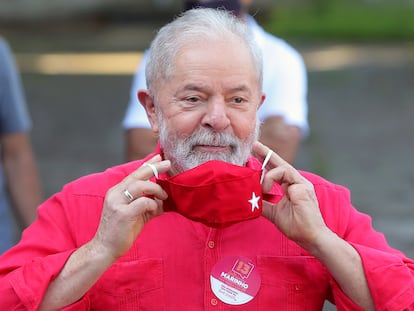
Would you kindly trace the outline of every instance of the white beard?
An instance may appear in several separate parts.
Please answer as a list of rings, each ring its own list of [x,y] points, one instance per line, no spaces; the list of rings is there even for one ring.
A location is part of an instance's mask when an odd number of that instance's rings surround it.
[[[216,132],[207,128],[201,127],[190,136],[186,137],[180,137],[166,128],[162,113],[158,113],[160,142],[166,158],[170,160],[175,173],[179,173],[195,167],[210,160],[219,160],[241,166],[245,165],[251,153],[253,142],[257,140],[259,135],[260,122],[256,119],[256,126],[254,132],[244,140],[240,140],[234,135],[221,132]],[[193,150],[195,145],[209,145],[230,147],[230,150],[211,153],[198,151]]]

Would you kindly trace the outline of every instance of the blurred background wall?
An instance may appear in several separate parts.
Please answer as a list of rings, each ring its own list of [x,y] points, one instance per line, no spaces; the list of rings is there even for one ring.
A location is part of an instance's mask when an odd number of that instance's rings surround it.
[[[79,17],[80,15],[84,16],[100,14],[106,15],[115,14],[135,15],[148,16],[148,12],[154,14],[163,14],[178,11],[181,7],[181,2],[178,0],[69,0],[56,0],[52,1],[46,0],[0,0],[0,19],[4,21],[38,21],[44,19],[55,19]],[[257,5],[269,5],[273,2],[278,2],[274,0],[258,0]]]

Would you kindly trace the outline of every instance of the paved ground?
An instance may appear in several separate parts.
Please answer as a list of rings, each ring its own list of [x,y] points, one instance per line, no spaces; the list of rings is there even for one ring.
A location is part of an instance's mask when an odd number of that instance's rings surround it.
[[[309,99],[311,134],[304,143],[297,164],[299,168],[314,171],[333,181],[348,186],[352,190],[354,203],[360,210],[371,213],[375,227],[386,234],[391,244],[414,257],[414,147],[413,139],[414,127],[414,73],[413,44],[401,43],[375,45],[325,44],[300,43],[294,43],[306,58],[309,69]],[[127,75],[41,75],[33,73],[23,73],[23,79],[34,123],[33,139],[39,162],[46,194],[49,195],[59,190],[64,183],[85,174],[122,162],[123,158],[123,139],[120,123],[127,103],[131,77]],[[114,28],[102,31],[93,27],[88,31],[81,31],[75,36],[70,32],[53,32],[48,37],[13,32],[12,41],[20,52],[34,52],[39,53],[63,49],[135,51],[144,47],[151,36],[148,31]]]

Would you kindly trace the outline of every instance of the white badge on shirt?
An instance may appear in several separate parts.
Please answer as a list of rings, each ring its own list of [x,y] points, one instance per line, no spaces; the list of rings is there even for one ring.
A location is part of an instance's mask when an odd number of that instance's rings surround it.
[[[224,258],[215,264],[211,272],[210,279],[212,291],[219,299],[225,303],[233,305],[239,305],[244,304],[252,300],[256,295],[260,289],[261,281],[260,275],[256,267],[250,259],[238,256],[231,256]]]

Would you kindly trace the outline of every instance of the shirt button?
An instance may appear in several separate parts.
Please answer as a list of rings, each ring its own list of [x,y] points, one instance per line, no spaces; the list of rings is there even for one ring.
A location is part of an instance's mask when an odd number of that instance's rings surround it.
[[[208,243],[208,247],[212,249],[215,247],[215,242],[213,241],[209,241]]]
[[[213,298],[211,300],[211,305],[213,306],[217,306],[218,302],[217,299]]]

